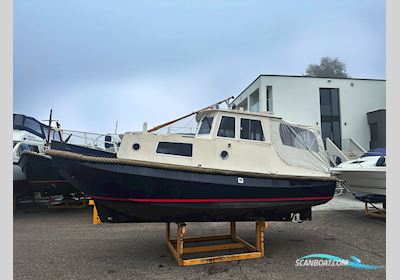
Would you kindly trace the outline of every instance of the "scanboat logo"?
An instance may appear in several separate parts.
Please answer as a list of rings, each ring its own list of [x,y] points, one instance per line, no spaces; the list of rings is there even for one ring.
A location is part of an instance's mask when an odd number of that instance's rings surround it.
[[[355,268],[366,269],[377,269],[384,268],[384,266],[380,266],[368,265],[361,263],[361,260],[354,256],[350,256],[351,260],[347,260],[333,255],[323,254],[311,254],[302,257],[296,260],[295,266],[301,266],[299,267],[310,266],[314,267],[329,266],[347,266]]]

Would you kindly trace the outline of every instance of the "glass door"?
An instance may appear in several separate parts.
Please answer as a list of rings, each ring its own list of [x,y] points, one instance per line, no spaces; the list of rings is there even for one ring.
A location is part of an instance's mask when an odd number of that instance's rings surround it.
[[[325,138],[330,138],[340,150],[341,148],[341,139],[340,116],[339,93],[339,89],[335,88],[319,88],[320,96],[320,101],[321,123],[321,127],[322,137],[325,144]]]

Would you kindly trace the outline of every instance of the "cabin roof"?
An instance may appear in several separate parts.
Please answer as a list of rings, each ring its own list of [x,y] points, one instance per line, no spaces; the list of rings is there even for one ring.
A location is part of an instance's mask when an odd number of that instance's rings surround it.
[[[281,119],[281,117],[271,114],[273,113],[263,112],[251,112],[238,110],[228,109],[208,109],[200,111],[196,115],[196,121],[198,122],[204,115],[212,113],[226,113],[232,115],[245,115],[261,117],[266,117],[270,118]]]

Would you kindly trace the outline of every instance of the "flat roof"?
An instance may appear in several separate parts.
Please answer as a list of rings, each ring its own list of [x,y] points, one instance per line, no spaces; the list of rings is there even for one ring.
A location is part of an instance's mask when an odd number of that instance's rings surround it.
[[[364,80],[381,81],[386,81],[386,79],[376,79],[360,78],[356,78],[350,77],[346,78],[336,77],[318,77],[310,76],[292,75],[288,75],[270,74],[261,74],[256,78],[263,76],[280,77],[290,77],[307,78],[313,78],[330,79],[339,79],[356,80]]]
[[[304,78],[323,79],[329,79],[348,80],[356,80],[375,81],[382,81],[386,82],[386,79],[375,79],[359,78],[355,78],[351,77],[347,78],[333,77],[319,77],[309,76],[293,75],[289,75],[271,74],[260,74],[257,78],[250,83],[239,95],[237,95],[231,103],[235,102],[240,95],[244,92],[256,81],[261,77],[285,77],[300,78]]]

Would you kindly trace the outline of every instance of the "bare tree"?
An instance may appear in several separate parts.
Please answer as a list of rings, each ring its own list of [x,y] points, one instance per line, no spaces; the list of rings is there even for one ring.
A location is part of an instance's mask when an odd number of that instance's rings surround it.
[[[344,63],[337,58],[324,57],[320,59],[320,64],[311,64],[307,67],[305,76],[319,77],[334,78],[348,78],[350,77],[348,73],[347,72],[345,63]]]

